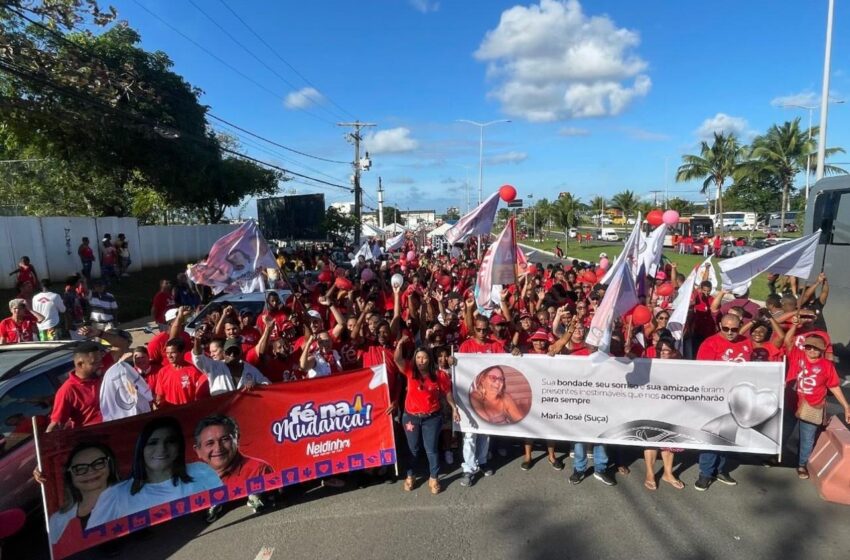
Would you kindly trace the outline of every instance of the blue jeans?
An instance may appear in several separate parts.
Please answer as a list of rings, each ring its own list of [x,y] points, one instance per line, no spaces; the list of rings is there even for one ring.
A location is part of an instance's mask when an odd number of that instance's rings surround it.
[[[584,443],[578,442],[574,444],[574,455],[573,464],[574,470],[582,473],[586,471],[588,463],[587,458],[586,451]],[[600,444],[594,444],[593,449],[594,471],[601,472],[607,470],[608,458],[605,446]]]
[[[89,261],[87,262],[83,262],[82,265],[82,274],[87,280],[91,280],[91,273],[93,261]]]
[[[805,467],[814,448],[815,442],[820,426],[799,420],[798,419],[799,431],[799,442],[798,467]]]
[[[407,469],[407,477],[414,476],[414,470],[419,458],[421,447],[424,447],[429,466],[429,474],[431,478],[437,478],[439,470],[438,442],[442,424],[442,417],[440,411],[427,416],[418,416],[404,413],[402,417],[402,426],[405,432],[409,451]]]
[[[476,473],[482,465],[486,464],[489,450],[490,436],[481,434],[463,433],[463,445],[462,449],[463,455],[462,472],[470,475]]]
[[[699,462],[699,476],[706,478],[713,478],[720,473],[725,473],[725,469],[727,457],[726,454],[711,452],[703,452],[699,454],[698,464]]]

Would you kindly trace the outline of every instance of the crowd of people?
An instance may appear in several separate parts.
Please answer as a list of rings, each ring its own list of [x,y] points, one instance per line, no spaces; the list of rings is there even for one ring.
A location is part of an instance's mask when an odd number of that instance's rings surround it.
[[[595,351],[584,339],[606,289],[598,265],[576,261],[523,265],[515,283],[501,287],[499,308],[482,314],[473,294],[478,264],[474,245],[456,247],[447,255],[416,247],[410,238],[398,258],[393,256],[347,264],[333,262],[329,248],[306,249],[278,256],[281,273],[259,313],[234,305],[220,304],[181,276],[162,280],[152,298],[151,314],[159,332],[145,345],[134,346],[131,333],[117,328],[116,301],[96,278],[88,291],[84,274],[47,304],[24,294],[10,302],[12,316],[0,322],[1,343],[63,337],[72,333],[98,342],[80,344],[74,351],[74,370],[56,395],[48,431],[86,426],[130,414],[175,407],[233,390],[261,390],[264,385],[320,378],[383,363],[387,366],[392,414],[404,449],[404,492],[417,488],[423,454],[429,492],[441,493],[440,472],[461,460],[461,487],[472,487],[478,477],[494,475],[493,453],[506,456],[512,444],[504,438],[452,432],[459,413],[452,396],[453,353],[569,355],[586,356]],[[822,273],[812,285],[769,278],[773,292],[764,303],[752,301],[747,292],[728,294],[707,280],[707,272],[692,295],[682,346],[668,329],[672,303],[686,279],[675,264],[667,263],[646,280],[647,293],[643,302],[653,311],[651,320],[639,326],[626,319],[615,322],[609,353],[617,357],[730,361],[787,361],[786,439],[796,422],[800,438],[793,465],[800,479],[808,478],[807,462],[824,419],[826,396],[832,394],[844,410],[844,420],[850,423],[850,406],[841,391],[822,311],[830,295],[828,279]],[[608,487],[616,484],[615,474],[629,474],[631,448],[573,442],[574,457],[569,482],[577,485],[590,475]],[[480,373],[469,401],[479,415],[494,424],[507,423],[521,415],[505,389],[505,374],[497,367]],[[673,471],[675,457],[684,450],[648,447],[643,451],[645,488],[653,492],[661,481],[680,491],[686,484]],[[735,486],[724,452],[699,452],[699,472],[693,488],[704,492],[715,482]],[[131,411],[109,406],[100,387],[118,376],[130,377],[139,389],[139,405]],[[547,463],[558,472],[566,467],[555,451],[566,443],[545,441]],[[521,470],[532,469],[534,441],[522,440]],[[36,282],[37,277],[24,257],[18,272],[18,278]],[[186,325],[204,305],[205,313],[190,335]],[[86,449],[85,461],[106,454],[103,449]],[[88,309],[90,321],[78,322],[77,308]],[[256,510],[264,506],[258,496],[249,501]],[[655,464],[660,453],[663,467],[659,478]],[[49,293],[50,282],[41,281],[42,293]],[[207,519],[214,520],[219,513],[210,509]]]

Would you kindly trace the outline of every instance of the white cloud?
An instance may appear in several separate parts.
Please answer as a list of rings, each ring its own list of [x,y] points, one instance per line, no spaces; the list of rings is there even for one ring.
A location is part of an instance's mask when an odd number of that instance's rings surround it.
[[[409,0],[409,2],[413,8],[422,13],[425,14],[438,11],[440,6],[439,2],[428,0]]]
[[[512,151],[488,157],[485,161],[489,165],[512,164],[517,164],[528,159],[528,155],[526,152]]]
[[[770,102],[772,106],[781,107],[788,105],[811,106],[819,106],[820,100],[820,96],[811,91],[805,91],[798,93],[784,96],[780,96],[773,99]]]
[[[288,94],[284,101],[284,105],[289,109],[305,109],[322,102],[323,98],[322,94],[314,88],[310,87],[306,87],[302,89]]]
[[[608,16],[586,16],[578,0],[541,0],[539,5],[513,7],[503,12],[498,27],[488,31],[475,54],[477,59],[488,62],[488,76],[499,82],[489,94],[499,100],[505,113],[534,122],[550,122],[575,117],[600,117],[620,114],[636,98],[647,95],[651,87],[651,79],[645,74],[648,64],[632,51],[640,44],[639,35],[634,31],[617,27]]]
[[[364,140],[364,144],[366,148],[371,154],[390,153],[399,153],[412,151],[418,148],[419,142],[410,136],[410,129],[403,127],[398,127],[367,134]]]
[[[569,136],[567,137],[576,136],[590,136],[590,130],[576,127],[563,127],[557,132],[561,136]]]
[[[732,134],[739,136],[749,134],[748,129],[748,123],[745,118],[729,116],[723,113],[718,113],[713,117],[706,119],[702,124],[695,132],[699,139],[709,141],[712,139],[715,132],[721,133]]]

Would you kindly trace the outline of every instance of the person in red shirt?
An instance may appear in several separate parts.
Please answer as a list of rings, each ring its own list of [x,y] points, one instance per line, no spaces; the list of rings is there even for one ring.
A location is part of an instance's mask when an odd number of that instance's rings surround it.
[[[273,469],[268,463],[260,459],[247,456],[241,453],[238,448],[239,429],[235,420],[228,416],[216,414],[202,418],[194,430],[194,449],[199,459],[209,465],[216,473],[224,485],[236,485],[249,479],[272,473]],[[273,501],[270,494],[264,495],[248,494],[248,504],[256,513],[265,508],[264,500]],[[220,504],[209,508],[206,518],[207,523],[213,523],[218,517],[222,509]]]
[[[255,322],[254,313],[248,309],[240,311],[241,335],[244,343],[254,348],[258,342],[262,333],[254,326]]]
[[[428,460],[430,477],[428,483],[431,493],[438,494],[442,489],[438,478],[439,468],[439,437],[442,423],[441,412],[441,400],[445,398],[453,412],[453,421],[460,422],[460,416],[452,394],[452,383],[446,372],[438,369],[430,350],[421,346],[414,351],[413,360],[409,362],[403,357],[402,348],[407,338],[405,334],[397,343],[393,359],[407,381],[407,390],[402,418],[409,451],[407,473],[403,488],[406,491],[412,491],[416,481],[414,471],[423,445]],[[392,413],[396,406],[392,402],[388,413]]]
[[[551,356],[562,353],[578,356],[589,356],[591,352],[591,348],[586,345],[584,341],[586,332],[583,322],[584,317],[583,312],[578,311],[567,329],[562,336],[549,347],[548,354]]]
[[[186,349],[182,339],[176,338],[167,341],[165,352],[167,363],[159,372],[156,385],[156,402],[157,408],[181,405],[200,400],[210,396],[209,385],[206,376],[193,365],[185,361],[184,357]]]
[[[36,312],[29,309],[25,300],[20,298],[16,298],[9,301],[9,306],[12,316],[4,319],[0,322],[0,344],[15,344],[21,342],[30,342],[38,340],[38,336],[37,323],[44,320],[44,316]]]
[[[88,237],[82,237],[81,242],[78,248],[78,255],[80,259],[82,267],[82,274],[89,282],[91,279],[91,273],[92,265],[95,259],[94,252],[90,245],[90,241]]]
[[[364,368],[371,367],[376,365],[385,364],[386,368],[388,387],[391,402],[397,404],[400,394],[401,385],[399,379],[401,373],[398,368],[394,359],[394,347],[392,341],[390,325],[386,320],[382,320],[377,329],[377,339],[373,342],[364,344],[362,359]]]
[[[160,332],[165,332],[168,327],[165,317],[166,310],[176,307],[172,291],[172,286],[169,280],[164,279],[160,281],[160,289],[153,297],[151,309],[150,313],[154,320],[157,324]]]
[[[706,339],[699,347],[696,359],[706,361],[717,361],[744,362],[751,361],[752,351],[752,344],[749,339],[740,335],[741,327],[741,318],[733,314],[727,314],[722,317],[720,323],[720,332]],[[736,486],[738,482],[733,479],[726,469],[727,456],[723,453],[711,452],[701,452],[699,456],[699,476],[694,488],[699,491],[706,491],[714,480],[727,485]]]
[[[789,353],[788,368],[786,383],[794,386],[797,403],[795,407],[799,428],[799,440],[797,473],[799,478],[808,479],[809,475],[806,465],[813,449],[816,435],[824,423],[816,424],[800,419],[801,408],[805,405],[812,408],[825,410],[827,392],[831,392],[844,409],[844,421],[850,423],[850,406],[841,390],[838,376],[834,364],[825,357],[827,343],[820,335],[812,334],[806,336],[803,350],[796,348],[794,344],[794,326],[791,327],[786,344]],[[791,429],[784,431],[790,436]]]
[[[777,322],[769,315],[762,315],[759,320],[752,321],[743,327],[749,330],[749,334],[752,345],[751,361],[758,362],[777,362],[782,361],[785,354],[783,342],[785,337],[785,332]]]
[[[300,360],[298,354],[292,350],[292,336],[295,326],[290,323],[285,323],[280,337],[272,339],[272,334],[278,328],[274,318],[267,316],[263,318],[265,327],[256,346],[246,354],[245,361],[259,369],[271,382],[287,382],[300,380],[306,378],[306,372],[300,368]]]
[[[28,256],[23,256],[20,260],[17,268],[10,273],[9,276],[17,275],[15,286],[19,291],[24,284],[28,283],[34,288],[38,282],[38,277],[34,268],[31,264]]]
[[[736,315],[730,313],[723,316],[720,322],[720,332],[706,339],[700,346],[697,353],[696,359],[706,361],[723,361],[744,362],[751,361],[752,353],[752,343],[748,338],[740,335],[741,327],[741,319]]]
[[[165,332],[161,332],[153,336],[147,344],[147,348],[150,362],[155,368],[159,368],[167,363],[165,356],[165,348],[168,341],[174,338],[179,338],[183,341],[184,347],[189,348],[192,344],[192,338],[185,332],[184,327],[186,321],[193,311],[189,308],[185,307],[174,309],[170,309],[165,312],[165,317],[168,328]]]
[[[56,393],[52,412],[50,417],[51,421],[45,430],[49,432],[58,429],[66,429],[101,423],[102,419],[99,397],[102,378],[98,373],[101,367],[102,353],[99,345],[94,342],[83,342],[74,349],[73,357],[74,363],[74,370]]]

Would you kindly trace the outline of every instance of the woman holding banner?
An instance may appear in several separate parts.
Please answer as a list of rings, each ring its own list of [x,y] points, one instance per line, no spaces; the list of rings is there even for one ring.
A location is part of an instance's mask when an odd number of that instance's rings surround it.
[[[213,469],[203,462],[186,464],[186,441],[179,423],[174,417],[159,417],[147,423],[137,439],[130,478],[105,490],[91,514],[89,525],[93,527],[162,504],[220,486],[222,482]]]
[[[409,451],[407,473],[403,488],[406,492],[413,490],[415,483],[414,469],[420,454],[421,446],[424,446],[429,466],[429,487],[432,494],[437,494],[442,490],[438,479],[439,465],[438,443],[442,425],[441,402],[443,398],[447,401],[452,410],[453,421],[460,422],[460,416],[452,394],[452,383],[446,372],[438,369],[430,350],[421,346],[415,350],[412,362],[403,358],[403,348],[409,337],[405,333],[397,343],[394,355],[396,364],[407,380],[407,388],[402,419]],[[388,413],[392,413],[397,403],[391,403]]]
[[[661,479],[679,491],[684,488],[684,483],[674,475],[673,468],[675,453],[685,451],[682,449],[662,448],[660,452],[663,465],[663,473]],[[673,338],[665,333],[658,340],[654,347],[656,359],[682,359],[681,355],[676,349],[676,344]],[[644,450],[644,457],[646,465],[646,475],[644,485],[648,490],[653,491],[657,489],[654,466],[659,453],[659,448],[649,448]],[[668,332],[667,329],[661,329]]]

